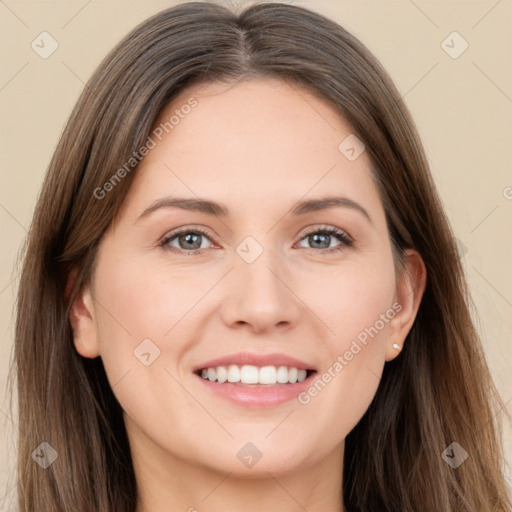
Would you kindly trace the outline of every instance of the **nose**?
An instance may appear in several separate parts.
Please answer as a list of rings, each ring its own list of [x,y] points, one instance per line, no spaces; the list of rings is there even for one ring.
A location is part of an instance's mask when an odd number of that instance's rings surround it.
[[[221,311],[224,323],[232,328],[247,329],[255,333],[263,333],[278,329],[282,331],[290,329],[298,323],[301,313],[301,301],[294,291],[294,279],[269,251],[265,251],[254,262],[248,263],[241,258],[236,259],[235,266],[229,277],[229,283],[226,283],[226,292]]]

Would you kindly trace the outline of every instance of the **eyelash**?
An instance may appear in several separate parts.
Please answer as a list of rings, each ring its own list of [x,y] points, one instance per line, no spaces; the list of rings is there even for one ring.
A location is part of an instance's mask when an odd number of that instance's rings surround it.
[[[325,249],[316,250],[313,248],[308,248],[314,251],[326,253],[330,253],[353,247],[354,243],[354,240],[344,232],[336,228],[325,226],[311,228],[301,235],[300,241],[312,234],[323,234],[333,236],[341,243],[337,246]],[[201,254],[206,249],[197,249],[189,251],[168,246],[169,242],[183,234],[193,233],[196,234],[201,234],[212,241],[213,236],[207,231],[201,228],[197,227],[192,228],[188,227],[173,232],[167,236],[164,237],[159,244],[159,246],[169,251],[181,253],[189,255]]]

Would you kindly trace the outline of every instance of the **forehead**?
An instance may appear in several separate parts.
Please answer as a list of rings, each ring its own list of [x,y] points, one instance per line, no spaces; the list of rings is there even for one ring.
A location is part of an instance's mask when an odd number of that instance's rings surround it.
[[[152,135],[155,145],[140,164],[127,199],[129,203],[144,201],[166,193],[213,198],[223,202],[248,206],[252,200],[257,205],[269,205],[277,200],[284,204],[288,202],[287,197],[295,201],[305,195],[322,195],[337,192],[352,196],[357,201],[378,201],[378,194],[370,175],[370,161],[365,152],[351,162],[340,149],[340,144],[353,134],[350,127],[333,107],[304,88],[281,80],[260,78],[230,84],[218,83],[197,84],[182,91],[160,114],[153,127]]]

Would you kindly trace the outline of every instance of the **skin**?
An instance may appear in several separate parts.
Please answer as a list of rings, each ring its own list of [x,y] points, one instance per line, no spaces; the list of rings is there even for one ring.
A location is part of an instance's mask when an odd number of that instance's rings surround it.
[[[102,357],[111,386],[123,409],[134,462],[140,498],[138,512],[156,512],[173,510],[226,511],[278,509],[282,512],[344,510],[341,497],[344,439],[366,411],[377,389],[385,362],[397,357],[413,322],[424,290],[425,268],[419,255],[411,250],[406,253],[407,271],[401,279],[396,275],[383,206],[369,172],[370,161],[366,152],[350,162],[337,147],[353,131],[327,103],[296,86],[268,78],[230,84],[202,84],[183,91],[161,114],[156,127],[192,96],[199,102],[143,160],[117,218],[101,242],[94,278],[73,303],[70,317],[76,333],[76,349],[84,358]],[[266,409],[245,408],[210,394],[192,373],[192,367],[211,359],[242,351],[261,353],[280,352],[308,362],[322,374],[342,355],[365,328],[371,326],[396,303],[401,309],[306,406],[294,400]],[[230,215],[223,217],[175,208],[161,208],[139,219],[142,212],[155,201],[169,195],[213,200],[226,204]],[[349,198],[365,208],[372,222],[354,208],[337,207],[295,216],[288,212],[298,200],[337,195]],[[192,254],[184,238],[168,242],[175,250],[158,245],[162,238],[181,227],[203,227],[213,236],[199,238],[203,252]],[[338,227],[355,240],[353,246],[329,253],[325,247],[340,246],[336,236],[324,237],[319,244],[303,233],[307,227]],[[160,349],[160,355],[147,367],[134,356],[134,349],[148,337]],[[253,263],[247,263],[235,250],[248,235],[254,238],[264,251]],[[249,441],[263,454],[252,468],[242,464],[236,453]]]

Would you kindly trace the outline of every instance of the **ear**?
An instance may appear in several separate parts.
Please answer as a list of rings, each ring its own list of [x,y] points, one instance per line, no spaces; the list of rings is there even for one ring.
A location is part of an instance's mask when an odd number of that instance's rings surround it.
[[[391,361],[399,354],[403,347],[406,338],[414,322],[425,290],[427,274],[425,265],[419,253],[413,249],[409,249],[404,252],[405,267],[397,283],[395,295],[396,305],[392,308],[397,312],[395,316],[389,323],[389,334],[386,347],[386,361]]]
[[[73,330],[74,342],[77,352],[84,357],[91,358],[97,358],[100,354],[93,298],[89,286],[86,286],[81,289],[73,300],[70,310],[70,322]],[[65,292],[66,299],[69,299],[70,294],[77,277],[77,270],[75,269],[69,273]]]

